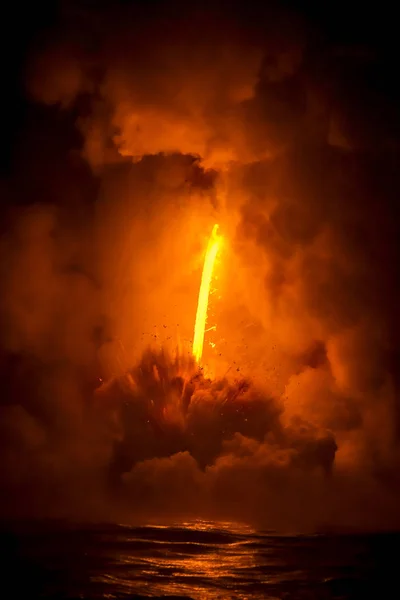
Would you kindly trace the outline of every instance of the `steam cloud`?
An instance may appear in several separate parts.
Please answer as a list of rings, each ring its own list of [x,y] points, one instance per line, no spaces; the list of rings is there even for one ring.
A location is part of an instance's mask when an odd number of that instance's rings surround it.
[[[373,94],[367,80],[378,81],[380,62],[370,50],[331,43],[295,16],[273,9],[259,17],[257,27],[232,11],[180,12],[174,19],[162,3],[156,20],[145,9],[103,8],[95,12],[78,3],[71,5],[54,31],[27,62],[26,81],[32,112],[16,151],[13,173],[1,184],[12,200],[0,244],[1,295],[1,512],[6,515],[140,519],[190,513],[248,520],[272,528],[312,529],[324,526],[397,527],[399,494],[398,289],[396,278],[399,230],[393,215],[398,195],[398,117],[381,80]],[[218,297],[212,301],[216,328],[206,358],[212,377],[196,370],[187,352],[192,335],[203,248],[214,222],[218,222],[226,242],[219,269]]]

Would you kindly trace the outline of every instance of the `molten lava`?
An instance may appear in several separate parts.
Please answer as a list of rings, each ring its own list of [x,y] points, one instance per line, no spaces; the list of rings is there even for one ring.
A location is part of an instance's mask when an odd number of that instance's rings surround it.
[[[197,310],[195,324],[193,344],[193,355],[198,363],[202,357],[205,329],[207,319],[207,315],[210,287],[215,262],[220,246],[221,238],[218,234],[218,225],[216,224],[213,228],[206,252],[203,269],[201,283],[199,293]]]

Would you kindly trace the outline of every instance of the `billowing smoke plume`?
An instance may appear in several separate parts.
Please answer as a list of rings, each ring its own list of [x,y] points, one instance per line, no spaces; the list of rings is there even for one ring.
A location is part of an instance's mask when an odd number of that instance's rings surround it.
[[[4,514],[136,519],[189,513],[250,520],[269,527],[309,528],[326,526],[397,527],[399,449],[397,264],[399,231],[394,213],[399,191],[397,171],[399,120],[380,56],[369,47],[335,43],[319,29],[275,7],[251,16],[234,4],[207,11],[160,3],[156,17],[143,6],[88,9],[84,3],[71,3],[51,33],[40,38],[26,63],[26,87],[30,100],[22,135],[16,145],[13,171],[1,187],[11,199],[0,247],[2,387],[1,416],[1,508]],[[193,364],[190,351],[203,254],[213,223],[219,223],[223,240],[209,320],[203,372]]]

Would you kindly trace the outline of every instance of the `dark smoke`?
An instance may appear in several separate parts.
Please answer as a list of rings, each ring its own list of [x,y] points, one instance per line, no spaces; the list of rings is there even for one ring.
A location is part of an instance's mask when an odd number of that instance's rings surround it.
[[[121,419],[123,438],[117,449],[113,465],[117,472],[130,471],[133,465],[142,460],[171,455],[183,451],[188,451],[202,469],[213,464],[226,446],[226,441],[238,436],[255,440],[261,443],[267,437],[277,446],[300,447],[299,458],[293,462],[307,463],[306,455],[310,454],[311,463],[322,466],[330,473],[333,464],[335,449],[334,439],[328,434],[319,441],[312,437],[310,446],[307,439],[307,426],[301,430],[305,435],[305,443],[302,449],[300,439],[291,440],[290,430],[282,427],[279,417],[282,409],[277,401],[267,397],[254,387],[251,381],[241,380],[231,383],[223,379],[211,380],[205,378],[201,370],[192,373],[184,377],[175,363],[163,353],[157,354],[147,351],[136,369],[129,372],[124,379],[110,382],[103,393],[102,388],[97,392],[107,404],[116,404],[126,413]],[[314,443],[316,452],[320,443],[328,448],[326,460],[313,456],[311,448]],[[124,455],[128,463],[124,468],[124,459],[119,466],[119,455]]]

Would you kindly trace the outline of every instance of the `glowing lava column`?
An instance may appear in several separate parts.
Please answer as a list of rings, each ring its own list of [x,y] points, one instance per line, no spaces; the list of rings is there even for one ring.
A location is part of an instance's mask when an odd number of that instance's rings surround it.
[[[208,306],[210,287],[215,261],[217,255],[220,247],[221,238],[218,234],[218,225],[214,225],[207,249],[205,257],[200,288],[199,294],[194,333],[193,346],[193,354],[197,362],[201,360],[203,349],[204,337]]]

